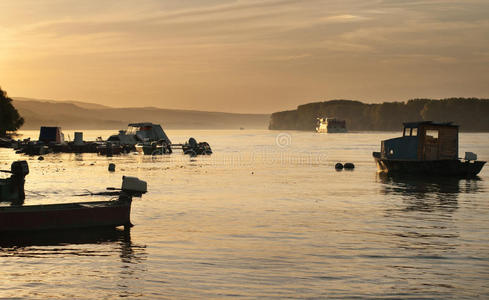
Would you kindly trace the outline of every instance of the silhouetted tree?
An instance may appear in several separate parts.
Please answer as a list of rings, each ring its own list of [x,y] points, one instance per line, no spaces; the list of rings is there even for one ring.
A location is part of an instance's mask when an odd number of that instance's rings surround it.
[[[0,137],[6,136],[7,131],[15,131],[21,127],[24,123],[24,119],[20,116],[18,112],[12,104],[12,99],[7,96],[7,93],[0,88]]]

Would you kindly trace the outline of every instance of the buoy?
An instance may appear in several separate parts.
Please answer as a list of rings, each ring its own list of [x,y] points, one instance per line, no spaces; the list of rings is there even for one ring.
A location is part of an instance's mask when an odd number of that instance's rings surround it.
[[[345,163],[344,166],[345,169],[347,169],[351,170],[355,168],[354,164],[352,163]]]
[[[110,163],[108,167],[108,171],[113,172],[115,171],[115,164],[114,163]]]
[[[338,170],[342,170],[343,168],[343,164],[339,163],[336,163],[335,165],[335,169]]]

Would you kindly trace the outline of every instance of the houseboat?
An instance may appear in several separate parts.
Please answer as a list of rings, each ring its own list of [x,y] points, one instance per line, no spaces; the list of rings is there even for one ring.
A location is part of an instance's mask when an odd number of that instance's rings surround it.
[[[389,173],[430,175],[447,176],[470,177],[476,176],[479,173],[486,162],[477,160],[477,155],[466,151],[464,159],[459,158],[458,138],[459,126],[448,123],[437,123],[430,121],[418,122],[404,123],[403,137],[381,141],[381,152],[373,152],[373,156],[377,165],[379,171]]]
[[[317,121],[316,131],[319,133],[347,133],[346,122],[345,120],[341,120],[334,118],[318,118]]]
[[[12,178],[0,179],[0,202],[11,202],[11,206],[0,206],[0,233],[48,231],[78,229],[86,228],[115,227],[121,226],[128,227],[132,226],[130,222],[130,211],[133,197],[141,197],[147,190],[147,183],[136,178],[123,176],[122,186],[120,189],[108,188],[115,191],[92,194],[96,195],[117,196],[116,200],[89,202],[83,202],[37,205],[23,205],[24,199],[24,178],[28,173],[28,167],[26,161],[12,163],[11,171],[3,171],[12,173]]]

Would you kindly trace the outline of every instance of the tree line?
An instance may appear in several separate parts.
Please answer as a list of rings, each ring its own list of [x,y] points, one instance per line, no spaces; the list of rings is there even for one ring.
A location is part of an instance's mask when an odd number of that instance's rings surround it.
[[[25,120],[20,116],[18,112],[15,108],[12,103],[12,99],[8,97],[6,92],[0,88],[0,137],[5,137],[10,132],[14,132],[22,126]]]
[[[403,122],[425,121],[450,122],[460,126],[461,131],[489,131],[489,99],[469,98],[449,98],[440,100],[430,99],[413,99],[406,102],[386,102],[379,104],[370,104],[349,100],[338,100],[310,103],[298,106],[296,110],[277,112],[272,114],[269,125],[269,129],[276,130],[315,130],[318,118],[328,117],[346,120],[348,130],[361,131],[395,131],[401,129]]]

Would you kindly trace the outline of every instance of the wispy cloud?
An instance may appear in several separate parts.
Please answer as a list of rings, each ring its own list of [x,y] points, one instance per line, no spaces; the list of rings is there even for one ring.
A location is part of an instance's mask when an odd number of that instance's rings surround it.
[[[478,71],[487,61],[489,22],[485,13],[489,10],[489,2],[480,0],[421,0],[417,1],[385,0],[366,1],[354,0],[285,0],[239,1],[208,0],[204,1],[152,0],[139,1],[121,0],[90,1],[50,0],[39,2],[20,0],[5,0],[0,2],[0,79],[19,83],[24,74],[36,72],[42,80],[32,85],[50,85],[56,90],[56,76],[65,76],[70,71],[74,71],[100,91],[100,98],[110,98],[118,80],[131,80],[156,91],[166,89],[176,101],[167,105],[186,103],[188,109],[199,91],[217,106],[231,93],[227,86],[236,85],[257,86],[246,99],[259,98],[271,93],[262,86],[285,86],[277,91],[277,98],[299,102],[303,99],[292,99],[305,90],[324,97],[351,96],[349,86],[364,72],[378,72],[387,87],[399,68],[421,63],[435,74],[439,69],[450,70],[453,74],[462,69],[461,64],[478,64]],[[462,79],[480,83],[479,91],[489,91],[483,79],[489,80],[487,72],[468,76]],[[9,70],[21,77],[10,79],[5,76]],[[320,82],[326,78],[333,84],[326,89]],[[187,86],[183,97],[174,86]],[[394,88],[391,92],[382,94],[406,96]],[[83,91],[72,89],[76,97],[83,98]],[[450,76],[450,72],[445,72],[436,82]],[[364,97],[375,98],[370,88]],[[116,74],[112,70],[124,70],[125,74]],[[46,66],[50,66],[50,76],[46,75]],[[205,78],[198,78],[202,74],[211,74]],[[13,84],[21,91],[22,84]],[[165,84],[161,83],[157,78],[164,78]],[[292,91],[292,86],[303,86]],[[32,87],[33,93],[41,88]]]

